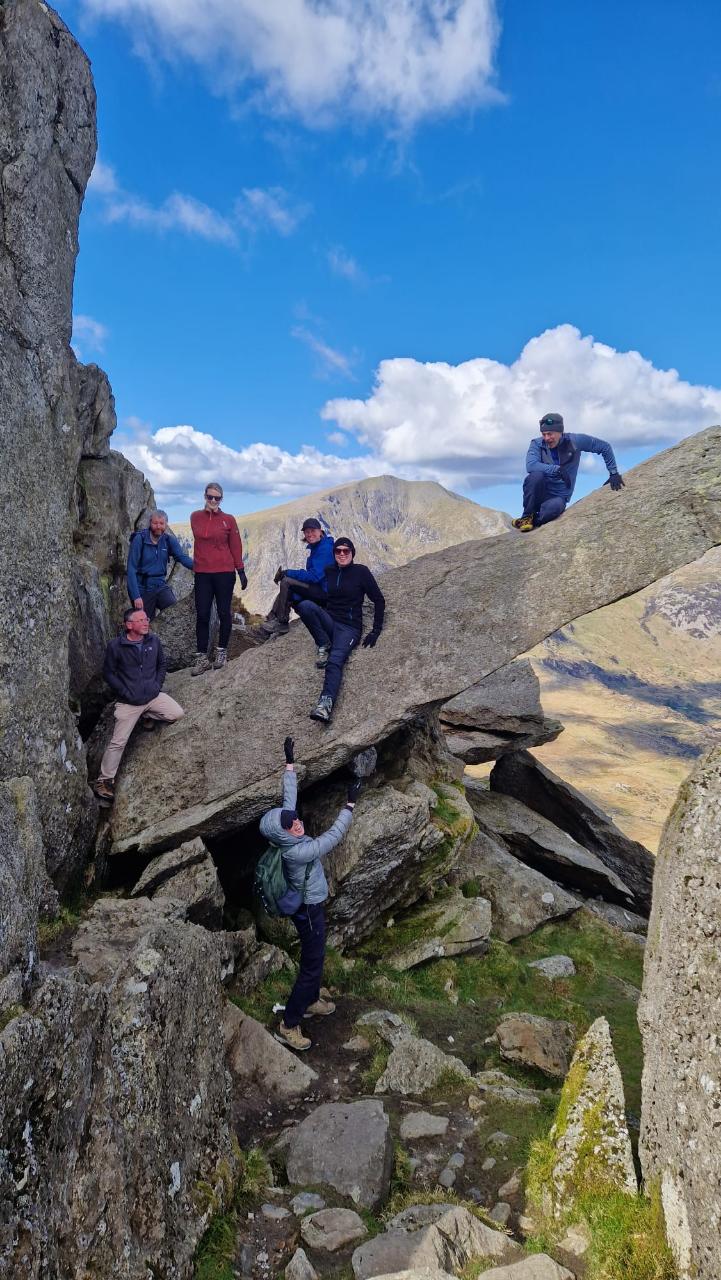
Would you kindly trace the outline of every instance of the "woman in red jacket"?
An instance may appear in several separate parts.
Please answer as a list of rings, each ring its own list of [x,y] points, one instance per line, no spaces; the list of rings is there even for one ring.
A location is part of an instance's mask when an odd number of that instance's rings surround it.
[[[220,506],[224,492],[219,484],[211,483],[206,486],[204,508],[191,513],[191,525],[194,538],[193,557],[196,617],[197,654],[191,675],[199,675],[213,667],[218,670],[227,663],[227,646],[231,630],[231,607],[236,569],[244,591],[247,587],[247,578],[244,569],[241,538],[235,518],[222,512]],[[213,664],[207,656],[211,607],[215,598],[220,623],[218,646]]]

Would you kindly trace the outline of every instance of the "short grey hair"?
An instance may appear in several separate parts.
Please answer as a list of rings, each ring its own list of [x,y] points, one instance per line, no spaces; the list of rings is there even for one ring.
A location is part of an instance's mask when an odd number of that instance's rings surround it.
[[[153,518],[158,517],[163,518],[169,524],[169,518],[167,512],[161,509],[155,509],[150,512],[149,521],[152,521]]]

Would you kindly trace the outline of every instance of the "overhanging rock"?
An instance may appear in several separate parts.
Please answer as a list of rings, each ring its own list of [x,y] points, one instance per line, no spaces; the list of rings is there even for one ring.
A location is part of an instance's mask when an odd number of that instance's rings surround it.
[[[279,802],[283,737],[294,733],[301,786],[331,774],[364,747],[378,743],[425,708],[447,701],[575,618],[635,592],[721,542],[721,427],[712,427],[629,471],[623,494],[602,487],[563,515],[563,540],[552,525],[525,536],[510,534],[465,543],[417,560],[382,577],[387,603],[386,627],[377,648],[357,651],[350,663],[332,725],[323,727],[307,718],[321,684],[314,666],[312,643],[302,625],[223,669],[195,679],[178,672],[166,686],[187,710],[184,719],[163,730],[163,751],[150,741],[135,743],[120,775],[112,824],[112,851],[162,849],[200,834],[210,838],[254,821],[268,807]]]

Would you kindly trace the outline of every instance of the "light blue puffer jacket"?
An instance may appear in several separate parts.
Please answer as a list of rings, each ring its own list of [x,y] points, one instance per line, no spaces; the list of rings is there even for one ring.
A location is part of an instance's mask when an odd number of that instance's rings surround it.
[[[268,811],[260,820],[260,831],[269,842],[282,850],[286,877],[292,887],[303,894],[303,903],[315,905],[324,902],[328,896],[328,885],[321,860],[341,842],[351,824],[353,811],[345,806],[341,811],[331,827],[316,839],[306,835],[298,837],[283,829],[281,822],[281,809],[295,809],[297,797],[297,778],[295,770],[285,769],[283,775],[283,806]],[[306,882],[306,867],[312,863]]]

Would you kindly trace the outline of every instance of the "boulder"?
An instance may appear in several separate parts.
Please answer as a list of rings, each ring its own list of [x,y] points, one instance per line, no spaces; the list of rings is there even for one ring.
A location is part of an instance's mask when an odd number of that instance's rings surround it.
[[[491,928],[491,904],[482,897],[465,898],[459,890],[455,890],[423,907],[414,909],[381,933],[384,961],[396,970],[404,971],[433,958],[483,952],[487,951]],[[401,939],[411,934],[406,942]]]
[[[305,1252],[302,1248],[298,1248],[285,1269],[285,1280],[318,1280],[317,1273],[308,1258]]]
[[[508,1061],[521,1063],[525,1066],[534,1067],[554,1078],[562,1078],[567,1074],[575,1040],[574,1028],[566,1021],[551,1019],[532,1014],[519,1012],[505,1015],[496,1028],[495,1033],[502,1057]]]
[[[196,839],[151,860],[131,891],[131,898],[143,896],[154,899],[171,898],[186,904],[188,919],[209,928],[218,928],[222,923],[225,898],[212,858],[202,840]]]
[[[290,1202],[292,1211],[296,1216],[300,1217],[309,1212],[314,1212],[326,1208],[326,1201],[318,1194],[311,1192],[301,1192],[292,1198]]]
[[[410,1270],[405,1270],[373,1278],[375,1280],[455,1280],[455,1278],[447,1272],[434,1267],[415,1267]]]
[[[492,933],[504,941],[527,935],[549,920],[568,916],[581,905],[581,901],[544,875],[515,857],[501,838],[480,830],[460,854],[459,860],[449,877],[453,884],[474,883],[478,890],[492,905]]]
[[[490,783],[492,790],[524,800],[524,804],[562,829],[589,852],[594,854],[628,886],[638,907],[646,912],[650,909],[654,862],[652,854],[640,843],[630,839],[588,798],[524,751],[505,757],[492,769]]]
[[[565,886],[576,889],[585,894],[602,894],[617,902],[628,903],[631,899],[631,890],[596,854],[589,851],[547,819],[541,816],[519,800],[503,793],[489,791],[473,779],[467,779],[466,792],[480,829],[496,840],[499,836],[516,857],[558,880]]]
[[[508,752],[539,745],[554,740],[563,729],[561,724],[544,716],[540,700],[540,684],[530,661],[522,659],[499,669],[446,703],[440,710],[440,719],[446,734],[446,748],[468,764],[476,764],[498,758]]]
[[[415,1038],[415,1034],[409,1023],[402,1016],[388,1010],[372,1010],[358,1017],[356,1025],[373,1028],[383,1040],[394,1048],[402,1042],[406,1040]]]
[[[278,947],[268,944],[262,944],[250,952],[247,959],[236,975],[234,986],[235,993],[241,996],[250,994],[254,990],[272,974],[287,969],[291,975],[295,970],[295,965],[289,956]]]
[[[391,1219],[386,1232],[359,1246],[353,1253],[352,1266],[356,1280],[368,1280],[372,1277],[408,1270],[438,1269],[455,1274],[461,1271],[473,1260],[488,1259],[505,1262],[522,1256],[522,1248],[506,1235],[487,1226],[463,1207],[443,1203],[412,1205]]]
[[[459,1059],[444,1053],[428,1040],[413,1037],[404,1039],[391,1051],[385,1070],[375,1085],[375,1093],[395,1093],[403,1095],[421,1095],[436,1085],[443,1077],[450,1076],[465,1080],[470,1077],[470,1069]]]
[[[473,1078],[481,1095],[488,1095],[501,1101],[521,1105],[539,1106],[540,1102],[540,1095],[535,1091],[523,1085],[512,1077],[499,1070],[492,1069],[477,1073]]]
[[[289,1182],[295,1185],[321,1185],[331,1187],[364,1208],[375,1209],[382,1205],[388,1197],[393,1159],[393,1148],[388,1118],[380,1101],[366,1099],[353,1103],[329,1103],[316,1108],[292,1132],[287,1150],[286,1169]]]
[[[289,724],[294,726],[301,784],[304,789],[345,765],[360,749],[379,744],[431,705],[442,703],[494,671],[576,617],[637,590],[721,542],[721,484],[717,464],[721,428],[710,428],[628,471],[622,501],[602,487],[575,505],[565,514],[562,549],[552,526],[538,530],[531,539],[505,533],[440,551],[383,575],[389,617],[382,641],[372,652],[359,650],[348,667],[332,723],[321,728],[307,717],[321,682],[309,659],[313,646],[303,626],[251,652],[204,682],[176,672],[167,685],[187,711],[185,717],[171,728],[174,755],[183,783],[168,794],[161,813],[155,799],[163,786],[165,763],[149,742],[138,742],[122,770],[112,817],[113,851],[164,849],[200,834],[210,838],[248,825],[276,803],[280,786],[278,752]],[[254,724],[254,734],[239,734],[232,751],[214,757],[212,770],[207,767],[208,726],[224,718],[227,724]],[[512,626],[508,621],[508,583],[515,584]],[[649,536],[635,536],[642,524]],[[582,574],[572,569],[583,560]]]
[[[164,922],[185,921],[186,913],[185,904],[166,899],[155,902],[145,898],[134,900],[107,898],[97,899],[81,922],[72,940],[71,949],[79,968],[89,981],[105,983],[109,982],[121,964],[135,949],[143,938]]]
[[[126,1276],[190,1275],[193,1255],[211,1215],[230,1204],[237,1163],[229,1120],[229,1090],[223,1059],[219,965],[210,934],[199,927],[168,920],[144,935],[107,982],[89,984],[79,975],[50,974],[34,989],[28,1008],[0,1031],[3,1085],[0,1096],[0,1275],[111,1276],[122,1258]]]
[[[223,1032],[227,1064],[237,1088],[245,1095],[253,1087],[263,1095],[277,1101],[284,1101],[302,1096],[308,1093],[318,1079],[317,1073],[305,1062],[284,1046],[258,1022],[229,1001],[224,1007]]]
[[[348,1246],[367,1234],[367,1229],[363,1221],[355,1211],[345,1208],[329,1208],[305,1217],[301,1224],[301,1235],[304,1241],[310,1248],[320,1252],[328,1253],[335,1252]]]
[[[640,1155],[645,1183],[660,1183],[668,1240],[683,1280],[692,1275],[712,1278],[721,1275],[721,1150],[718,1139],[721,1108],[721,1064],[717,1039],[721,1014],[721,970],[718,963],[721,933],[721,750],[717,746],[697,765],[689,780],[682,786],[663,833],[657,858],[639,1018],[644,1046]]]
[[[532,1255],[519,1262],[506,1266],[490,1269],[484,1273],[486,1280],[574,1280],[573,1273],[546,1254],[541,1253]]]
[[[404,1141],[412,1141],[424,1138],[445,1136],[449,1123],[448,1116],[415,1110],[402,1117],[400,1128],[400,1138]]]
[[[553,1168],[544,1180],[542,1211],[558,1218],[565,1216],[580,1190],[591,1190],[601,1182],[635,1195],[638,1189],[626,1119],[623,1085],[619,1068],[614,1054],[608,1023],[602,1016],[596,1020],[578,1044],[568,1076],[563,1087],[556,1121],[549,1134],[555,1149]]]
[[[564,955],[553,955],[530,962],[528,967],[535,970],[551,981],[576,975],[576,967],[571,957]]]
[[[639,936],[647,933],[649,919],[615,903],[609,903],[596,899],[583,899],[577,898],[578,906],[598,917],[613,927],[622,931],[630,936]]]
[[[43,911],[54,907],[56,899],[45,868],[39,811],[33,781],[29,778],[13,778],[0,783],[0,979],[14,970],[18,972],[20,993],[27,991],[36,967],[38,955],[38,918]],[[5,1003],[14,1003],[6,993]]]

